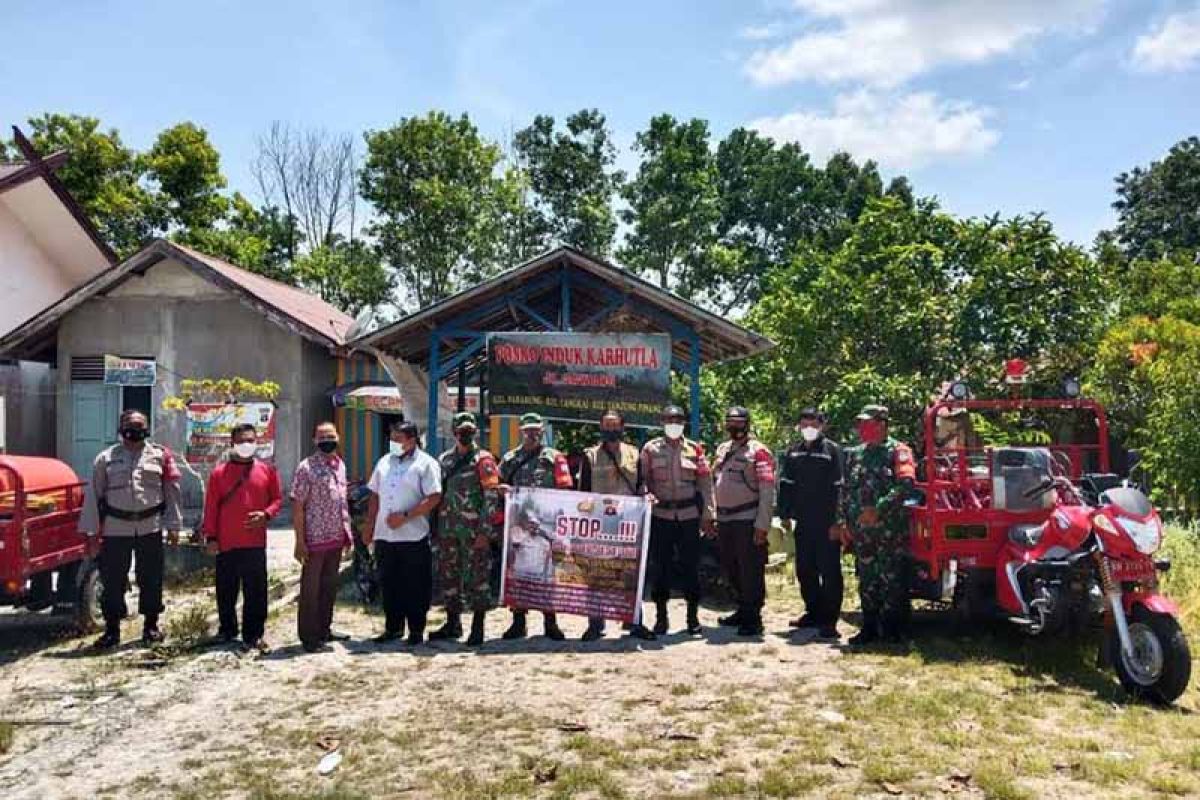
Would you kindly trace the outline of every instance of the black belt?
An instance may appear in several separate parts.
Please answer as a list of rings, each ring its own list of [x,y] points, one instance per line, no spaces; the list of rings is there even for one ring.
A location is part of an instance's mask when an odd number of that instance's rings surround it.
[[[732,507],[717,507],[718,514],[727,516],[740,513],[751,510],[757,509],[759,504],[758,501],[751,502]]]
[[[694,508],[697,506],[696,501],[693,497],[692,499],[660,501],[653,507],[664,510],[675,510],[689,508]]]
[[[105,502],[101,501],[100,506],[101,516],[111,517],[125,521],[141,521],[161,514],[165,509],[165,503],[160,503],[159,505],[139,511],[131,511],[115,508],[110,506]]]

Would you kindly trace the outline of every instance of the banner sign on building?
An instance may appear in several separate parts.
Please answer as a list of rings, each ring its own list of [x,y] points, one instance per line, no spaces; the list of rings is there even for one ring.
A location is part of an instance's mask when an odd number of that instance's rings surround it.
[[[238,425],[248,423],[255,426],[258,446],[257,458],[268,461],[273,460],[276,434],[276,405],[271,402],[207,403],[193,403],[187,405],[187,441],[185,457],[188,462],[195,465],[213,465],[230,449],[230,431]]]
[[[153,386],[156,382],[156,361],[152,360],[125,358],[118,356],[105,354],[104,359],[104,383],[108,385],[131,386]]]
[[[516,488],[509,493],[506,505],[501,588],[502,604],[515,607],[633,622],[640,617],[650,524],[650,504],[641,496],[605,496],[600,494],[537,488]]]
[[[488,362],[489,414],[514,416],[534,411],[552,419],[595,423],[609,407],[621,411],[628,425],[654,426],[670,392],[671,342],[666,334],[510,333],[491,333],[488,338]]]

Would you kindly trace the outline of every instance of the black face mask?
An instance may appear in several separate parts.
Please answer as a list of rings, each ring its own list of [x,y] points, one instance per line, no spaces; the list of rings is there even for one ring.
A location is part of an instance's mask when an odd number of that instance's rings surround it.
[[[128,427],[120,429],[120,435],[127,440],[133,442],[141,442],[148,438],[149,434],[148,430],[144,428],[134,427]]]
[[[468,447],[473,443],[474,437],[474,431],[463,431],[456,434],[457,441],[464,446]]]
[[[326,454],[333,454],[338,448],[338,442],[334,440],[326,440],[317,442],[317,448],[322,452]]]
[[[623,430],[603,430],[600,432],[602,439],[606,442],[617,442],[623,437]]]
[[[735,440],[745,438],[748,434],[748,428],[744,427],[739,427],[730,426],[725,429],[726,431],[731,438]]]

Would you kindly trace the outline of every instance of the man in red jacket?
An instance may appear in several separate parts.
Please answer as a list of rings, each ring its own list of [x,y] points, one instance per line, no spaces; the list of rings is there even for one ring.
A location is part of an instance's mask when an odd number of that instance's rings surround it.
[[[216,554],[216,589],[220,628],[218,635],[223,642],[231,642],[238,637],[236,606],[239,587],[243,596],[242,638],[247,646],[265,652],[269,649],[263,639],[268,607],[268,589],[266,555],[266,525],[282,508],[282,495],[278,473],[273,466],[254,457],[257,448],[255,427],[249,423],[235,426],[231,433],[232,451],[230,460],[217,466],[208,480],[202,529],[210,552]]]

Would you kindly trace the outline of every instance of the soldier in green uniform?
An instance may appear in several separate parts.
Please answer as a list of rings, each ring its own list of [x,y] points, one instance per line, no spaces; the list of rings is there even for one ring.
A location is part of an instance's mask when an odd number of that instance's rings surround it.
[[[500,465],[501,491],[506,493],[510,487],[532,487],[572,489],[573,484],[569,465],[564,455],[552,448],[543,445],[544,421],[540,414],[528,413],[521,417],[520,424],[523,440],[521,446],[505,454]],[[502,636],[505,640],[519,639],[527,635],[526,610],[514,608],[512,623]],[[544,613],[544,634],[552,640],[563,640],[565,636],[559,627],[554,613]]]
[[[492,554],[491,546],[495,536],[496,513],[500,506],[497,490],[500,482],[498,467],[492,454],[476,445],[477,424],[474,415],[468,412],[460,412],[453,417],[453,429],[458,443],[439,457],[443,489],[435,547],[438,573],[447,617],[445,624],[429,636],[430,640],[458,639],[462,634],[461,615],[464,605],[474,612],[467,646],[479,646],[483,641],[485,616],[492,603],[490,580]]]
[[[862,646],[882,638],[894,642],[903,640],[910,610],[908,570],[909,518],[904,502],[912,494],[915,466],[911,448],[888,435],[888,409],[880,405],[866,405],[856,420],[861,444],[846,451],[843,515],[849,527],[855,555],[863,622],[861,631],[849,640],[851,645]]]

